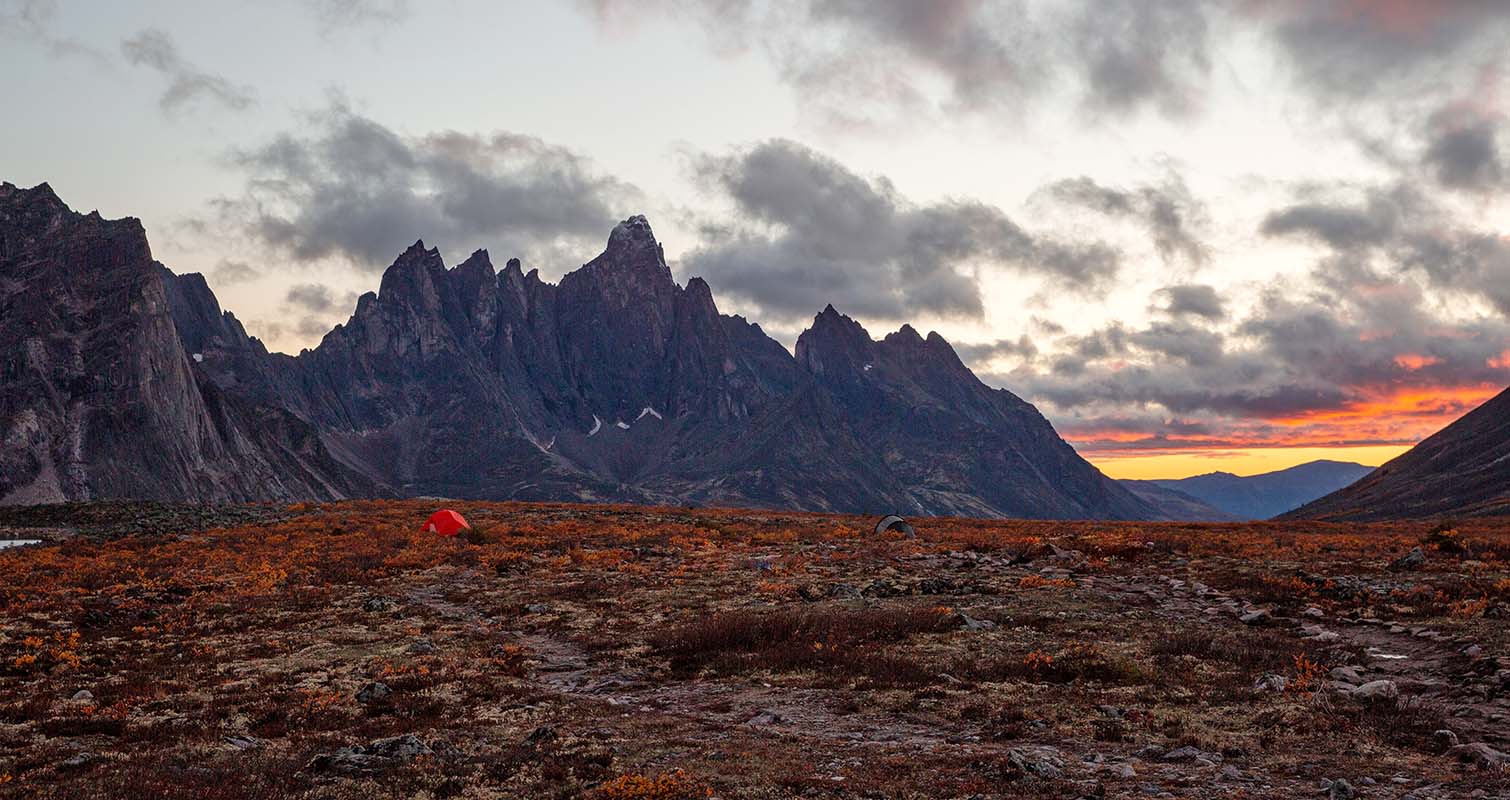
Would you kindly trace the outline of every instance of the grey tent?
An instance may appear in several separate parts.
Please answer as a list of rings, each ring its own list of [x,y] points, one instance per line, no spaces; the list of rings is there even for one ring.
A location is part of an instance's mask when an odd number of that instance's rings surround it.
[[[887,515],[879,521],[875,527],[875,534],[880,535],[893,530],[903,534],[907,538],[915,538],[915,531],[912,526],[899,516],[895,515]]]

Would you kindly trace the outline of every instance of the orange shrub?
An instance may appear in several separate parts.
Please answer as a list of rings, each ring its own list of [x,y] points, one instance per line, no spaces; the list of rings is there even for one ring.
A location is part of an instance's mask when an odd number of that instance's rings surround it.
[[[649,777],[640,773],[622,775],[599,786],[594,794],[602,800],[699,800],[713,796],[711,788],[679,769]]]
[[[1040,588],[1075,588],[1076,584],[1073,580],[1066,578],[1048,578],[1038,575],[1029,575],[1022,578],[1018,584],[1019,588],[1027,589]]]

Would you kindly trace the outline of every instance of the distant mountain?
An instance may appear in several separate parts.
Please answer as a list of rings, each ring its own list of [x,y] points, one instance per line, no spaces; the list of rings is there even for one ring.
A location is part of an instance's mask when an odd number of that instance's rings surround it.
[[[199,368],[181,342],[160,267],[152,259],[143,228],[136,219],[106,221],[97,214],[81,215],[70,211],[45,183],[28,191],[0,183],[0,450],[0,504],[27,504],[113,497],[207,501],[330,499],[379,492],[371,480],[335,461],[312,425],[280,407],[257,403],[223,390]]]
[[[1282,470],[1250,476],[1240,476],[1225,472],[1217,472],[1181,479],[1122,482],[1142,494],[1145,499],[1154,499],[1146,493],[1149,486],[1176,491],[1205,505],[1223,516],[1211,516],[1198,507],[1181,508],[1178,500],[1157,503],[1166,516],[1179,519],[1206,520],[1235,519],[1247,520],[1271,518],[1350,484],[1372,471],[1371,467],[1349,462],[1318,460]]]
[[[1347,521],[1368,521],[1446,516],[1510,516],[1510,389],[1506,390],[1357,482],[1286,514],[1284,518]]]
[[[74,216],[48,190],[7,187],[0,199],[0,290],[5,293],[0,336],[10,361],[0,393],[0,428],[15,468],[0,473],[0,496],[10,502],[83,497],[236,498],[331,497],[359,493],[505,499],[584,500],[742,505],[819,510],[1046,518],[1157,518],[1158,511],[1079,457],[1028,402],[978,381],[943,338],[905,327],[877,342],[856,322],[828,306],[798,339],[795,355],[743,318],[721,314],[701,278],[678,286],[646,219],[634,216],[613,228],[603,253],[551,285],[513,259],[497,272],[484,250],[449,268],[438,252],[417,241],[384,272],[378,292],[362,295],[351,318],[298,357],[270,353],[219,305],[200,275],[176,275],[152,261],[139,223]],[[126,396],[101,398],[100,386],[118,387],[122,362],[147,365]],[[38,222],[12,222],[41,195],[56,206]],[[121,404],[133,409],[132,425],[102,426],[102,415]],[[130,242],[129,254],[96,247],[97,229]],[[70,410],[81,404],[94,410],[81,429]],[[59,349],[40,361],[29,356],[41,346]],[[174,479],[147,480],[154,470],[171,470]],[[64,314],[34,326],[30,315]],[[106,353],[81,365],[77,352]],[[79,439],[102,446],[69,449]],[[104,444],[131,455],[117,460]]]
[[[1155,481],[1139,480],[1122,480],[1121,483],[1141,499],[1158,509],[1162,518],[1170,520],[1193,521],[1238,521],[1242,518],[1224,511],[1182,491],[1162,486]]]

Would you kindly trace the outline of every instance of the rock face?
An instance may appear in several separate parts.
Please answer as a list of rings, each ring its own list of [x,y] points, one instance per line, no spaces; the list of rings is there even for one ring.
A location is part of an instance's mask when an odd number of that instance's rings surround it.
[[[746,505],[834,511],[1051,518],[1156,518],[1157,511],[1080,458],[1033,407],[1010,393],[982,385],[937,333],[925,338],[907,326],[877,342],[855,321],[827,307],[797,342],[795,356],[743,318],[719,314],[708,285],[696,277],[678,286],[647,220],[634,216],[613,228],[603,253],[553,286],[512,259],[498,272],[485,250],[448,269],[438,251],[418,242],[399,256],[384,274],[378,292],[362,295],[351,318],[297,357],[269,353],[220,307],[200,276],[173,274],[151,262],[137,223],[139,282],[155,293],[153,353],[163,353],[179,385],[154,379],[175,421],[196,395],[207,410],[233,406],[239,415],[280,414],[281,425],[256,425],[262,437],[307,432],[304,449],[337,472],[358,474],[369,492],[487,499],[586,500]],[[5,417],[7,435],[24,441],[30,429],[18,413]],[[144,451],[183,444],[163,433],[132,447]],[[74,282],[55,261],[31,273],[56,272],[62,285]],[[78,315],[87,325],[99,324],[97,311]],[[137,487],[111,486],[112,494],[131,494]],[[352,490],[350,482],[322,489]]]
[[[152,258],[142,226],[136,219],[106,221],[96,213],[85,216],[70,211],[45,183],[27,191],[5,183],[0,188],[0,391],[0,503],[18,504],[121,497],[212,501],[340,497],[375,492],[372,482],[335,462],[312,426],[282,408],[260,405],[226,392],[199,369],[184,348],[170,308],[168,287]]]
[[[1282,518],[1358,521],[1421,518],[1446,515],[1463,516],[1500,516],[1510,514],[1510,390],[1506,390],[1357,482],[1288,513]]]

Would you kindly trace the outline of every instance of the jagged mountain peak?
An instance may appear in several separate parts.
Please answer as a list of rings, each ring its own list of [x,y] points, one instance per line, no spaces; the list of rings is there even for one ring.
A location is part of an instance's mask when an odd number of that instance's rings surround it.
[[[465,260],[453,268],[452,272],[460,274],[476,274],[491,279],[495,274],[495,269],[490,259],[487,249],[477,249]]]
[[[675,284],[664,258],[663,247],[656,239],[648,221],[643,215],[635,215],[617,224],[610,233],[605,250],[578,272],[606,272],[636,275],[651,274],[658,283]]]

